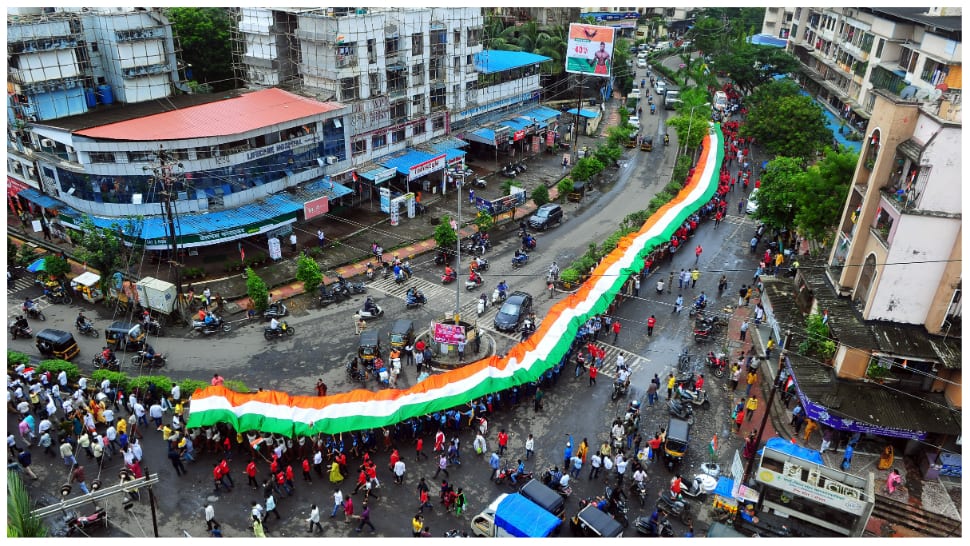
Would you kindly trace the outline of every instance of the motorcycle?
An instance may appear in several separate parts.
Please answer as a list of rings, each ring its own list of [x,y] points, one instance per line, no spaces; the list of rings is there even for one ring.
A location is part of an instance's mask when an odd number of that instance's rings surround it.
[[[519,173],[509,164],[504,167],[502,171],[502,175],[509,178],[515,178]]]
[[[478,265],[475,271],[479,272],[489,271],[489,263],[485,258],[477,257]]]
[[[26,306],[22,306],[22,310],[28,318],[34,319],[38,319],[42,321],[46,321],[46,317],[44,314],[35,303],[33,307],[27,308]]]
[[[703,320],[695,322],[695,326],[693,332],[695,342],[703,342],[712,338],[719,328],[719,322],[714,316],[711,320]]]
[[[628,515],[629,509],[621,491],[617,491],[615,495],[613,489],[607,486],[605,492],[605,497],[609,500],[607,506],[607,512],[613,516],[613,518],[625,528],[629,525]]]
[[[669,144],[669,135],[667,134],[665,134],[663,139],[663,143],[665,146]]]
[[[325,307],[333,303],[337,303],[350,297],[344,290],[326,288],[326,286],[320,286],[320,293],[318,299],[319,306]]]
[[[446,285],[457,280],[457,274],[453,269],[450,273],[446,273],[442,274],[441,279],[442,284]]]
[[[691,482],[689,487],[682,487],[681,494],[694,498],[704,497],[706,494],[702,487],[702,480],[701,475],[696,475]]]
[[[714,376],[719,378],[724,376],[727,366],[727,361],[724,353],[718,353],[716,356],[712,350],[708,355],[707,360],[707,367],[711,369]],[[695,332],[695,338],[696,336],[696,330]]]
[[[419,291],[414,291],[414,289],[409,289],[406,295],[406,308],[411,309],[419,307],[426,304],[427,300],[423,293]]]
[[[700,406],[704,409],[709,409],[710,403],[707,393],[705,389],[701,389],[698,391],[694,391],[687,389],[678,389],[678,394],[679,392],[682,401],[691,403],[691,404]]]
[[[511,476],[516,473],[517,468],[509,465],[507,461],[506,464],[495,473],[493,480],[496,485],[499,485],[508,479],[511,483]],[[516,475],[516,485],[520,480],[524,483],[529,481],[533,476],[533,472],[524,472],[521,474]]]
[[[76,512],[72,512],[65,518],[63,522],[66,527],[66,536],[73,536],[78,533],[85,536],[88,536],[89,531],[96,527],[108,528],[108,519],[106,510],[102,508],[97,508],[95,512],[85,516],[81,516]]]
[[[646,501],[648,496],[648,492],[647,487],[645,482],[638,482],[634,481],[633,490],[636,494],[640,502],[641,507],[645,506]]]
[[[18,324],[16,320],[9,328],[9,332],[11,333],[12,339],[23,338],[28,339],[32,338],[32,331],[30,327],[26,324],[25,320],[23,324]],[[18,321],[22,319],[22,317],[18,317]]]
[[[518,268],[524,266],[528,262],[529,256],[527,253],[523,252],[518,255],[512,258],[512,268]]]
[[[61,286],[57,285],[52,288],[45,287],[43,291],[44,294],[51,303],[56,304],[72,305],[73,301],[72,297]]]
[[[146,351],[140,350],[134,355],[130,359],[132,365],[139,366],[143,366],[151,368],[159,368],[165,366],[167,362],[165,355],[160,353],[154,354],[150,361],[146,361]]]
[[[90,320],[85,320],[83,324],[75,324],[77,331],[82,334],[95,338],[99,338],[99,333]]]
[[[690,317],[701,314],[707,306],[707,299],[703,300],[695,300],[691,306],[689,310],[688,315]]]
[[[624,396],[626,396],[629,390],[629,386],[626,382],[622,382],[616,379],[613,383],[613,390],[610,399],[614,401]]]
[[[338,277],[337,286],[349,295],[366,293],[366,287],[363,282],[353,283],[349,282],[341,277]],[[410,269],[404,266],[404,270],[408,272],[408,276],[410,276]]]
[[[493,290],[491,300],[491,304],[494,306],[499,303],[504,302],[507,297],[507,293],[503,292],[497,288]]]
[[[209,316],[213,317],[213,320],[207,323],[205,320],[201,321],[193,320],[193,330],[204,335],[209,335],[220,331],[225,332],[230,332],[232,328],[231,323],[226,322],[223,318],[210,312]]]
[[[346,372],[348,377],[351,381],[366,382],[366,373],[362,370],[356,365],[355,366],[355,361],[350,361],[346,366]]]
[[[147,334],[159,337],[163,337],[164,333],[163,332],[162,326],[158,320],[149,316],[147,321],[142,319],[141,326],[142,328]]]
[[[673,537],[674,535],[670,522],[666,517],[661,517],[656,523],[651,521],[649,517],[642,516],[635,519],[635,529],[641,534],[651,537]]]
[[[276,318],[278,319],[287,315],[288,314],[288,310],[285,304],[281,301],[271,303],[268,307],[263,313],[263,318],[268,320],[269,319]]]
[[[515,163],[513,167],[520,173],[525,172],[529,169],[528,168],[524,161],[519,161],[521,162]]]
[[[361,308],[357,313],[359,317],[365,320],[383,317],[384,313],[383,309],[378,305],[375,302],[372,309],[367,309],[366,306]]]
[[[654,104],[650,104],[650,112],[652,115],[656,113],[656,105]]]
[[[449,264],[453,261],[453,257],[451,253],[445,250],[438,250],[435,256],[434,263],[437,265],[445,265]]]
[[[674,498],[669,490],[663,490],[658,497],[657,509],[661,509],[670,514],[677,517],[685,524],[689,524],[692,519],[691,515],[692,507],[685,499]]]
[[[92,360],[92,363],[95,369],[106,369],[110,371],[120,371],[119,360],[114,356],[109,360],[105,361],[101,354],[97,354]]]
[[[467,278],[465,282],[465,286],[466,290],[470,291],[478,288],[483,285],[484,281],[482,277],[476,273]]]
[[[477,315],[480,316],[484,313],[487,308],[488,304],[488,300],[487,295],[483,294],[478,300],[477,307]]]
[[[287,325],[285,321],[280,321],[280,328],[274,329],[268,326],[264,330],[264,338],[267,340],[289,336],[293,336],[295,333],[295,329]]]
[[[677,400],[672,399],[667,401],[667,409],[670,414],[686,421],[690,425],[692,425],[694,421],[693,410],[690,405]]]
[[[531,251],[536,249],[537,243],[535,238],[531,236],[528,236],[523,239],[520,249],[522,252],[526,252]]]
[[[529,319],[526,319],[520,331],[521,341],[525,341],[527,339],[535,332],[536,328],[535,324]]]
[[[475,178],[472,182],[473,187],[477,188],[484,189],[487,187],[487,182],[485,179],[481,178]]]

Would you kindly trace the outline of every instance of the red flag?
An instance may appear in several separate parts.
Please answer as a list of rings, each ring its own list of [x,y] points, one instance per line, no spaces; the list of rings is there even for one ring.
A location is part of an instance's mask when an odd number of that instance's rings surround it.
[[[245,254],[244,247],[243,249],[240,245],[239,251],[240,249],[241,262],[244,262],[245,260]]]

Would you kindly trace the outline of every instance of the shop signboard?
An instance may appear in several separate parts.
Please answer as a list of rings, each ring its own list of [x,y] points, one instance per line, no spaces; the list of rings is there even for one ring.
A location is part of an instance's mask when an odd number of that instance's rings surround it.
[[[837,490],[814,486],[804,481],[774,471],[762,466],[757,472],[757,481],[769,486],[785,491],[823,505],[833,507],[843,511],[859,515],[863,514],[866,508],[866,503],[861,500],[844,495]]]
[[[306,220],[325,214],[329,212],[329,196],[323,196],[304,203],[304,214]]]
[[[390,213],[391,209],[391,191],[388,187],[383,187],[379,189],[380,199],[380,207],[382,212],[386,213]]]
[[[615,29],[611,27],[572,23],[569,28],[565,68],[567,72],[610,78],[613,66],[613,50]]]
[[[446,154],[442,154],[424,162],[413,166],[409,170],[408,181],[413,181],[444,168],[446,161]]]
[[[465,327],[461,325],[438,323],[434,323],[433,334],[433,339],[438,343],[453,345],[465,340]]]

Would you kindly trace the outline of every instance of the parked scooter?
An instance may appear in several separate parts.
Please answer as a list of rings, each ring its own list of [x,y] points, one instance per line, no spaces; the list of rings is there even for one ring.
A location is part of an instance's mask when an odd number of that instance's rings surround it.
[[[268,307],[263,313],[263,318],[268,320],[274,318],[278,319],[287,315],[288,314],[288,310],[284,302],[281,301],[277,302],[272,302]]]
[[[710,403],[707,393],[705,389],[700,389],[698,392],[690,389],[683,389],[678,386],[677,391],[681,401],[702,407],[702,409],[709,409]]]
[[[333,303],[337,303],[350,297],[344,290],[339,290],[335,288],[330,288],[322,284],[319,289],[319,293],[318,302],[320,306],[325,307]]]
[[[485,189],[487,186],[487,182],[485,179],[481,178],[476,178],[470,183],[476,188]]]
[[[505,166],[502,171],[502,175],[509,178],[514,178],[518,175],[518,171],[515,170],[511,164]]]
[[[707,360],[707,367],[711,369],[714,376],[719,378],[724,376],[727,366],[727,361],[726,356],[723,352],[716,354],[712,351],[708,353]]]
[[[106,509],[98,507],[93,513],[83,516],[74,511],[66,516],[63,523],[66,525],[66,532],[67,536],[73,536],[77,533],[87,537],[93,529],[98,527],[107,529],[108,525],[108,519]]]
[[[691,405],[671,398],[667,403],[668,412],[672,415],[684,420],[690,425],[692,425],[694,421],[693,410]]]

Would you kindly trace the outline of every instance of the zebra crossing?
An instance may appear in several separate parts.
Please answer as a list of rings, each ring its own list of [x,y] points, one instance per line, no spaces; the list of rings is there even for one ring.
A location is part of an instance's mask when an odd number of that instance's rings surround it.
[[[21,277],[14,280],[13,283],[8,284],[7,292],[9,296],[10,295],[25,289],[29,288],[34,285],[34,279],[27,277]]]
[[[650,360],[610,344],[602,342],[596,342],[597,346],[605,351],[603,363],[599,369],[599,374],[612,378],[617,377],[617,367],[616,369],[617,356],[623,355],[625,365],[635,374],[638,371],[643,368],[645,363],[650,362]]]

